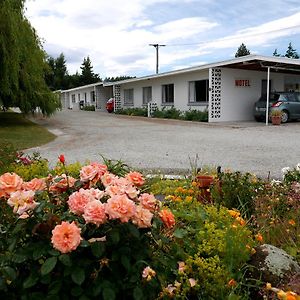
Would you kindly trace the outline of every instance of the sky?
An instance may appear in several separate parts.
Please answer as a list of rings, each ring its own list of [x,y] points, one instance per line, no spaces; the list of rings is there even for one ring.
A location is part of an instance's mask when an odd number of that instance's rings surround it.
[[[57,58],[62,52],[65,56],[69,75],[80,71],[80,67],[85,57],[90,56],[94,72],[99,74],[101,78],[126,75],[138,77],[155,73],[156,65],[156,50],[151,44],[166,45],[159,48],[159,72],[165,72],[229,59],[233,58],[239,46],[244,43],[251,53],[255,54],[271,56],[276,48],[278,53],[285,54],[289,41],[300,55],[300,0],[158,0],[27,0],[25,14],[41,39],[45,50],[50,56]]]

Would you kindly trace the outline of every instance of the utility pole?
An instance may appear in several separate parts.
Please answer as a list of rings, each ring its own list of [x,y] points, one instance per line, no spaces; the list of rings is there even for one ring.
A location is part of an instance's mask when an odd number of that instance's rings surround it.
[[[159,44],[149,44],[149,46],[152,46],[156,48],[156,74],[158,74],[159,68],[159,47],[163,47],[167,45]]]

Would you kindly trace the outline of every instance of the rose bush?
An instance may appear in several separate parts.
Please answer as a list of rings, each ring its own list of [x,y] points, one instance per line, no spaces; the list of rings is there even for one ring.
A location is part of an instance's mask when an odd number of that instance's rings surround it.
[[[161,234],[167,234],[175,224],[175,218],[170,210],[162,210],[159,203],[152,194],[144,193],[139,189],[145,182],[141,173],[131,171],[124,177],[120,177],[107,171],[107,166],[99,163],[92,163],[81,168],[79,180],[66,174],[50,175],[46,178],[35,178],[27,182],[15,173],[6,173],[0,176],[1,234],[0,249],[0,295],[4,299],[94,299],[154,299],[160,292],[160,284],[155,272],[150,266],[154,264],[152,255],[154,244],[158,241],[153,238],[161,239]],[[59,156],[60,170],[64,168],[65,156]]]

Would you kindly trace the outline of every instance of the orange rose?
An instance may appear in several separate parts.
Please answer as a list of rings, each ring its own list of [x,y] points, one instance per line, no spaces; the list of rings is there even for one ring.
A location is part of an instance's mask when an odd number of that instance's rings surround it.
[[[138,187],[143,185],[145,181],[141,173],[137,172],[131,172],[127,174],[125,178],[131,182],[133,184],[137,186],[138,186]]]
[[[166,209],[163,209],[159,214],[160,217],[166,227],[169,228],[173,227],[175,224],[175,218],[173,214],[170,210]]]
[[[21,190],[22,186],[23,180],[21,177],[14,173],[6,173],[0,176],[0,196],[8,196],[13,192],[17,192],[15,191]]]
[[[45,189],[46,188],[46,184],[45,179],[35,178],[28,182],[24,182],[22,186],[23,189],[29,191],[29,190],[36,191],[41,191]]]

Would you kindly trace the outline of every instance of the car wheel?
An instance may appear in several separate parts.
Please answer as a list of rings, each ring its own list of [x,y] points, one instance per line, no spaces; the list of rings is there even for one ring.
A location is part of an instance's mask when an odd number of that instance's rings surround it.
[[[289,113],[287,111],[283,110],[282,113],[281,122],[284,123],[288,122],[289,118]]]

